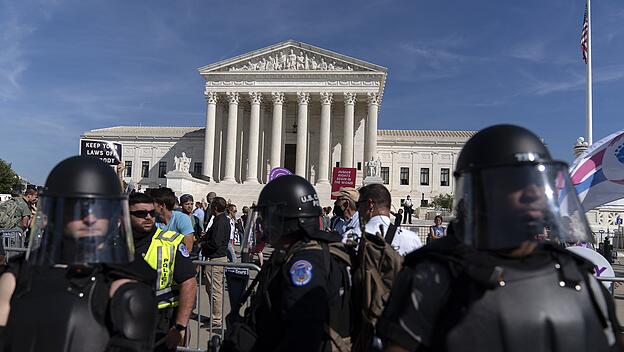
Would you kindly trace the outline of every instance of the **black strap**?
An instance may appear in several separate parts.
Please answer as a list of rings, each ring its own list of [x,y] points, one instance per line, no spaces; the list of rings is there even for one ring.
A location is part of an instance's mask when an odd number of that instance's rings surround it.
[[[388,230],[385,236],[385,240],[390,246],[396,234],[397,230],[397,226],[393,224],[390,224],[388,228]]]

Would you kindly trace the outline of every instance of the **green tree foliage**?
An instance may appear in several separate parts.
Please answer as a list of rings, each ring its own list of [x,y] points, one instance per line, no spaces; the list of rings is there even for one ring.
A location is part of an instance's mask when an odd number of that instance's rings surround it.
[[[14,188],[20,184],[19,176],[11,169],[11,164],[1,159],[0,160],[0,193],[6,193],[4,194],[10,193]]]
[[[453,196],[449,194],[440,194],[440,195],[433,197],[433,199],[432,204],[437,208],[443,209],[452,210],[453,200]]]

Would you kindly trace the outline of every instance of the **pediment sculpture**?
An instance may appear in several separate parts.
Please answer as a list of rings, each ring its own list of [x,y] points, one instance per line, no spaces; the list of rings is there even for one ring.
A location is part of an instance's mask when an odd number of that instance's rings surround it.
[[[289,51],[286,49],[256,58],[249,60],[245,63],[235,66],[229,67],[229,71],[284,71],[288,70],[297,71],[353,71],[353,67],[344,63],[339,63],[332,59],[316,54],[305,52],[300,50],[298,55],[292,47]]]

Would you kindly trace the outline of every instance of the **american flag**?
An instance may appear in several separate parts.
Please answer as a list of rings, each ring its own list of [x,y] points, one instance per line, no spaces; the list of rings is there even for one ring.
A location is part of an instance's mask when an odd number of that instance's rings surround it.
[[[588,51],[589,33],[589,29],[588,16],[587,5],[586,5],[583,24],[580,43],[581,45],[583,59],[586,64],[587,64],[588,60]]]

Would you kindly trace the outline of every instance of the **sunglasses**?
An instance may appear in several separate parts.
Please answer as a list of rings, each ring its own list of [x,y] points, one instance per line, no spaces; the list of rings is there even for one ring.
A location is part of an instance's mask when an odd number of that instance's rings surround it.
[[[131,215],[136,217],[145,219],[149,215],[153,218],[155,218],[156,214],[156,212],[154,209],[149,211],[145,210],[141,210],[131,211],[130,212]]]

